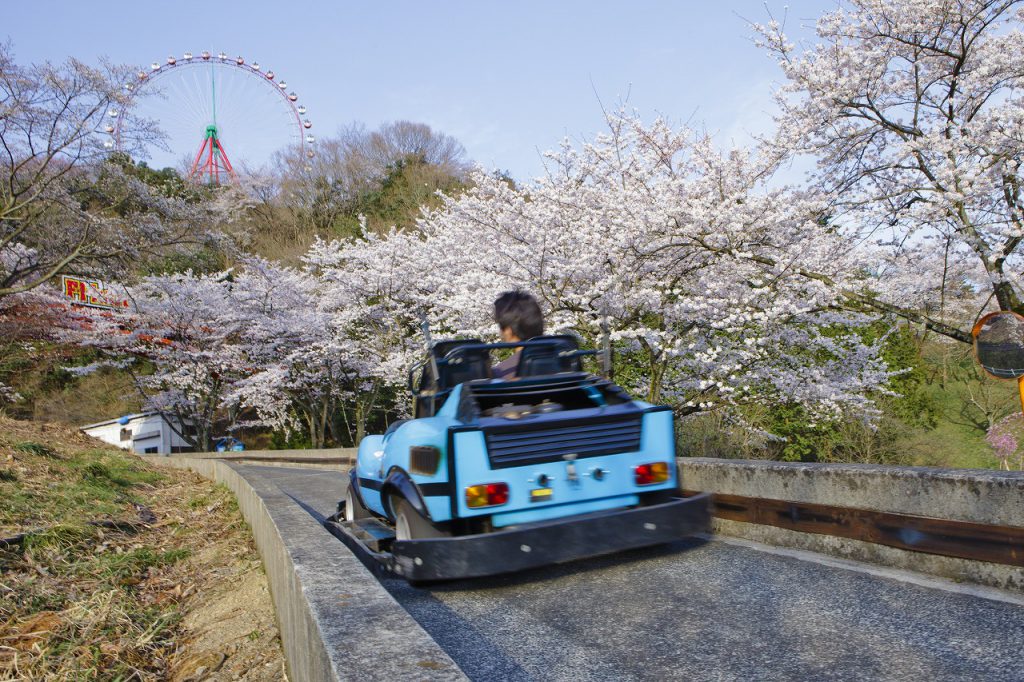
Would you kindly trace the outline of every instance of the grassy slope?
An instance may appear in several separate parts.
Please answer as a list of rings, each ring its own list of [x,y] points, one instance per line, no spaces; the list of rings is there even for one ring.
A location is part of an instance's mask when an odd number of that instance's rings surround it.
[[[934,429],[909,431],[904,445],[909,453],[914,453],[914,464],[963,468],[996,468],[998,464],[990,446],[985,442],[985,432],[973,423],[965,406],[970,400],[965,382],[949,382],[944,390],[938,383],[927,387],[928,394],[938,408],[938,420]],[[994,393],[994,402],[1005,406],[1006,411],[1012,410],[1017,398],[1016,384],[986,378],[986,388]]]
[[[24,533],[24,540],[0,549],[0,678],[33,679],[76,679],[177,678],[191,662],[205,659],[189,648],[186,616],[212,598],[222,582],[238,582],[260,568],[256,553],[229,491],[186,472],[158,471],[129,453],[105,446],[71,429],[51,425],[16,421],[0,417],[0,537],[11,538]],[[228,648],[240,672],[281,658],[272,612],[261,616],[242,612],[253,624],[246,632],[250,651]],[[270,676],[249,679],[275,679],[280,673],[279,661]]]

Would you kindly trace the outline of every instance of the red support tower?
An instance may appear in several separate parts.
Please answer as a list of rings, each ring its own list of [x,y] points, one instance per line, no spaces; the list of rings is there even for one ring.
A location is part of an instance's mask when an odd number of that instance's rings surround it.
[[[209,185],[220,184],[222,172],[229,180],[236,181],[236,175],[225,151],[218,138],[217,125],[208,125],[204,139],[194,159],[189,175],[190,179],[200,181],[205,178]]]

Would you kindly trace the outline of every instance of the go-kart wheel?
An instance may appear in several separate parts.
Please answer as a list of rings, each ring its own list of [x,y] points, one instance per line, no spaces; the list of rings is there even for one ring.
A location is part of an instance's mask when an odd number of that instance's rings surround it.
[[[372,516],[371,512],[362,505],[359,498],[354,492],[350,484],[346,492],[345,501],[344,521],[353,521],[366,518],[370,518]]]
[[[450,534],[440,529],[419,514],[405,499],[392,497],[392,508],[395,512],[395,531],[397,540],[406,540],[430,538],[448,537]]]

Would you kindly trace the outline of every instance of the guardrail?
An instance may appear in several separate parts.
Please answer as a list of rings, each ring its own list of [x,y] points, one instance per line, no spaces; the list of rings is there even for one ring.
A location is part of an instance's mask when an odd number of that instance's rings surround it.
[[[937,575],[958,580],[1024,592],[1024,472],[844,464],[799,463],[701,458],[680,458],[680,472],[686,490],[713,492],[715,533]]]

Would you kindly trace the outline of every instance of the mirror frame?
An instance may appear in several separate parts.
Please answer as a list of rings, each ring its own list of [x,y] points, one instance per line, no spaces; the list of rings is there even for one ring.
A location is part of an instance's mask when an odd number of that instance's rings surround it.
[[[985,324],[991,320],[997,317],[1009,315],[1016,318],[1022,327],[1024,327],[1024,316],[1010,310],[999,310],[985,315],[977,321],[971,331],[973,351],[975,359],[978,364],[987,375],[1000,380],[1017,381],[1024,379],[1024,366],[1020,370],[1020,375],[1011,377],[1000,376],[989,371],[981,361],[978,352],[978,337]],[[1024,355],[1024,343],[1021,343],[1022,353]],[[1024,401],[1024,393],[1022,393],[1022,401]]]

